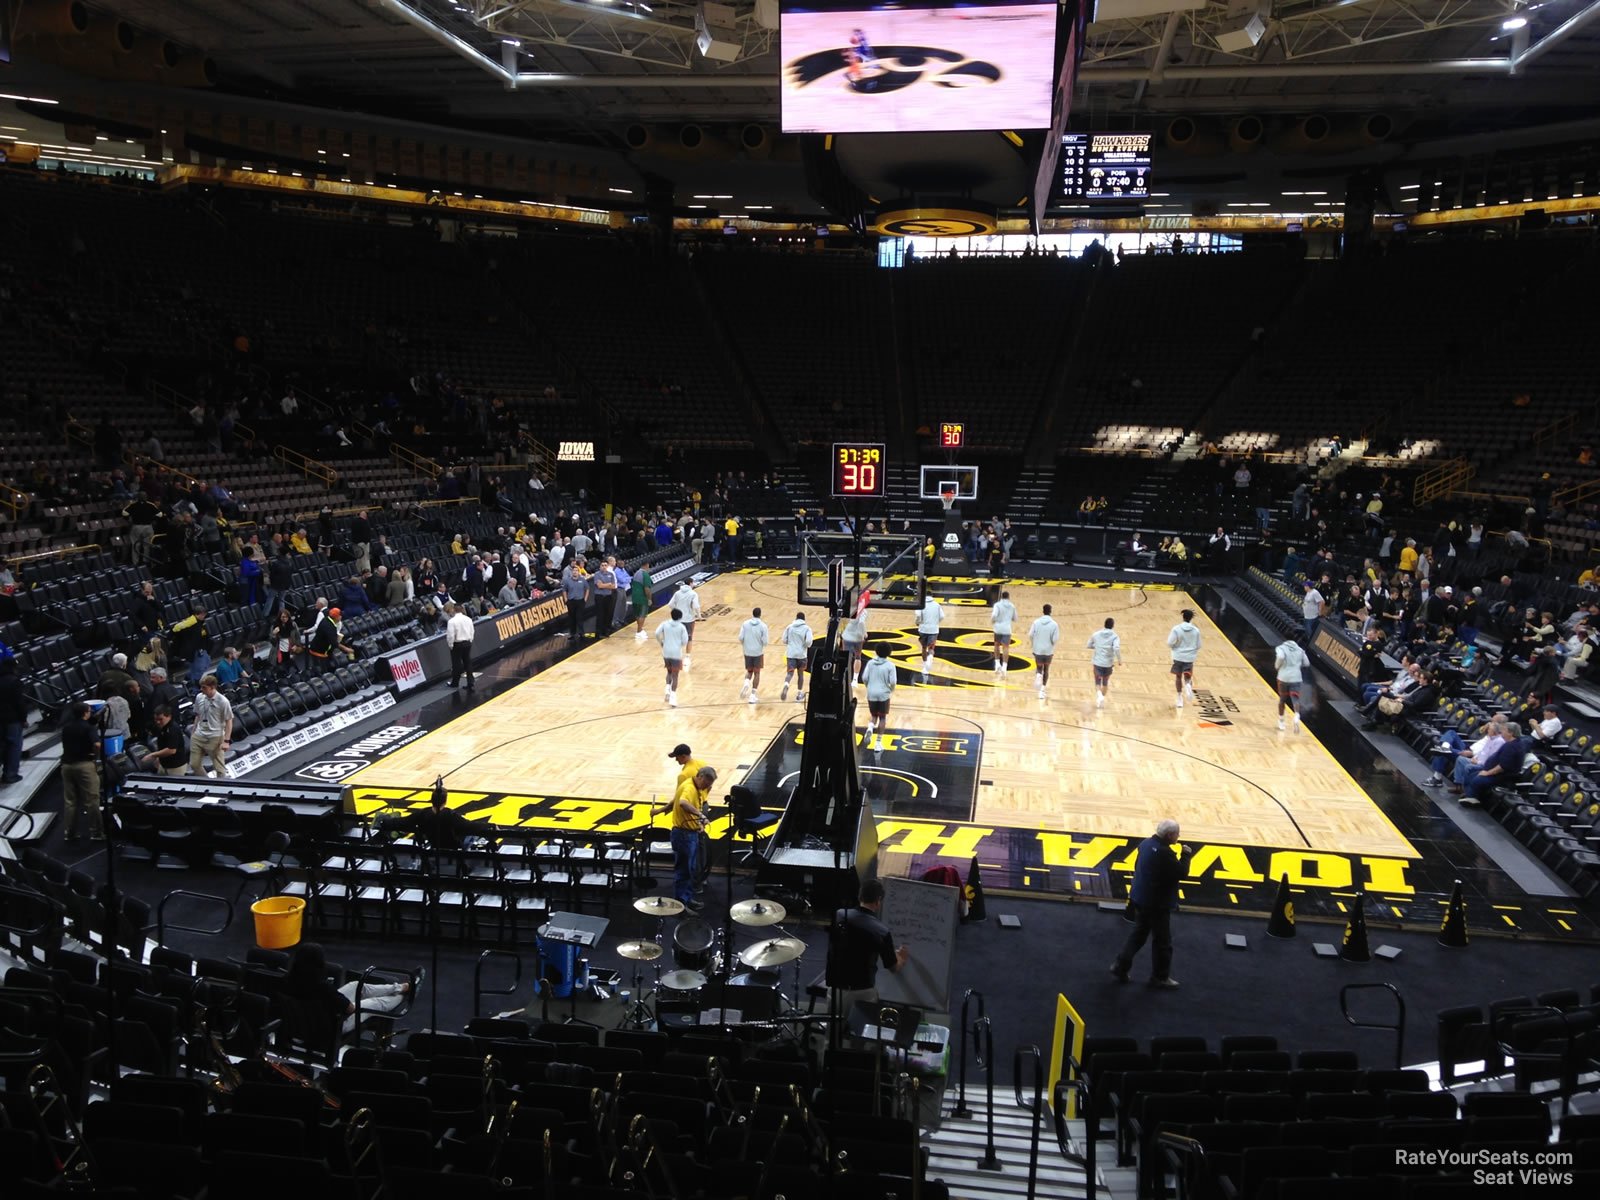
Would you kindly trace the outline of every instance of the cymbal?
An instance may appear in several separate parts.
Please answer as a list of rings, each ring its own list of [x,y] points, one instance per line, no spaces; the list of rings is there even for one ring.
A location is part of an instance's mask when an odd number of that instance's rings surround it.
[[[755,968],[782,965],[801,957],[805,951],[805,944],[797,938],[779,937],[756,943],[748,948],[739,955],[739,960],[746,965]]]
[[[658,944],[652,941],[633,940],[621,943],[617,948],[620,956],[626,959],[640,961],[652,961],[661,957],[664,949]]]
[[[676,991],[692,991],[704,986],[706,982],[706,976],[700,972],[679,969],[668,973],[660,978],[661,987]]]
[[[772,901],[759,899],[752,899],[734,904],[729,911],[734,922],[745,926],[760,927],[772,925],[783,921],[786,916],[786,910],[782,905]]]
[[[650,896],[635,900],[633,906],[636,910],[651,916],[665,917],[681,914],[685,909],[684,904],[671,896]]]

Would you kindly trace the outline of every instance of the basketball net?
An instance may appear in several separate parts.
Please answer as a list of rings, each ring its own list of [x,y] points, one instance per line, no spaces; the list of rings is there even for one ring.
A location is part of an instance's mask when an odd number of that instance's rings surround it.
[[[951,511],[957,498],[957,493],[955,489],[941,489],[939,498],[942,505],[943,509],[947,513]]]

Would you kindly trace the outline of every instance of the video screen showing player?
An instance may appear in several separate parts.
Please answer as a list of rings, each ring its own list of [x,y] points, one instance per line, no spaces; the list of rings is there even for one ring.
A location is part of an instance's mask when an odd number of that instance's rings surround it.
[[[782,118],[785,132],[897,132],[1043,128],[1050,124],[1054,62],[1055,5],[1046,3],[915,3],[875,6],[853,3],[831,6],[824,2],[786,7],[781,14]]]

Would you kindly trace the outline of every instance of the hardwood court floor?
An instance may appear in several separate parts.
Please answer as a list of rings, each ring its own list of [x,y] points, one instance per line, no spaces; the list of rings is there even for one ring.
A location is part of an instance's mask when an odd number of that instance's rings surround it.
[[[1019,612],[1013,669],[1002,685],[989,667],[990,630],[986,606],[948,604],[931,686],[920,684],[912,611],[871,608],[869,622],[874,639],[890,638],[901,669],[889,727],[982,736],[974,820],[980,825],[1144,837],[1161,817],[1177,818],[1186,840],[1416,858],[1417,851],[1310,732],[1277,731],[1274,690],[1184,592],[1024,580],[1009,586]],[[781,630],[797,613],[794,572],[723,573],[700,587],[704,613],[674,710],[663,703],[663,675],[657,643],[634,641],[630,627],[581,651],[356,774],[354,787],[422,788],[442,774],[451,791],[588,798],[611,810],[666,797],[677,772],[666,751],[681,741],[721,772],[714,799],[745,776],[787,722],[803,716],[800,704],[777,701],[782,679]],[[1198,697],[1176,710],[1165,637],[1183,607],[1195,607],[1204,642],[1195,675]],[[738,700],[744,670],[735,632],[756,604],[773,633],[758,705]],[[1109,616],[1115,616],[1125,655],[1104,709],[1095,708],[1085,639]],[[1037,699],[1025,630],[1048,602],[1062,628],[1047,701]],[[805,609],[819,637],[825,625],[823,609]],[[596,805],[573,801],[575,815],[596,816]],[[858,727],[866,721],[864,690],[858,689]]]

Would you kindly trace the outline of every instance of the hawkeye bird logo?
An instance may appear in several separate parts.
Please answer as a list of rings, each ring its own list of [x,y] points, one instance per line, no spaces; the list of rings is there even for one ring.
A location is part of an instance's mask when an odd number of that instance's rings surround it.
[[[874,49],[858,46],[818,50],[792,60],[783,68],[788,83],[795,88],[805,87],[844,72],[844,86],[863,94],[883,94],[895,92],[927,78],[929,83],[940,88],[961,88],[998,83],[1003,71],[993,63],[969,58],[965,53],[942,48],[915,46],[887,46]]]

